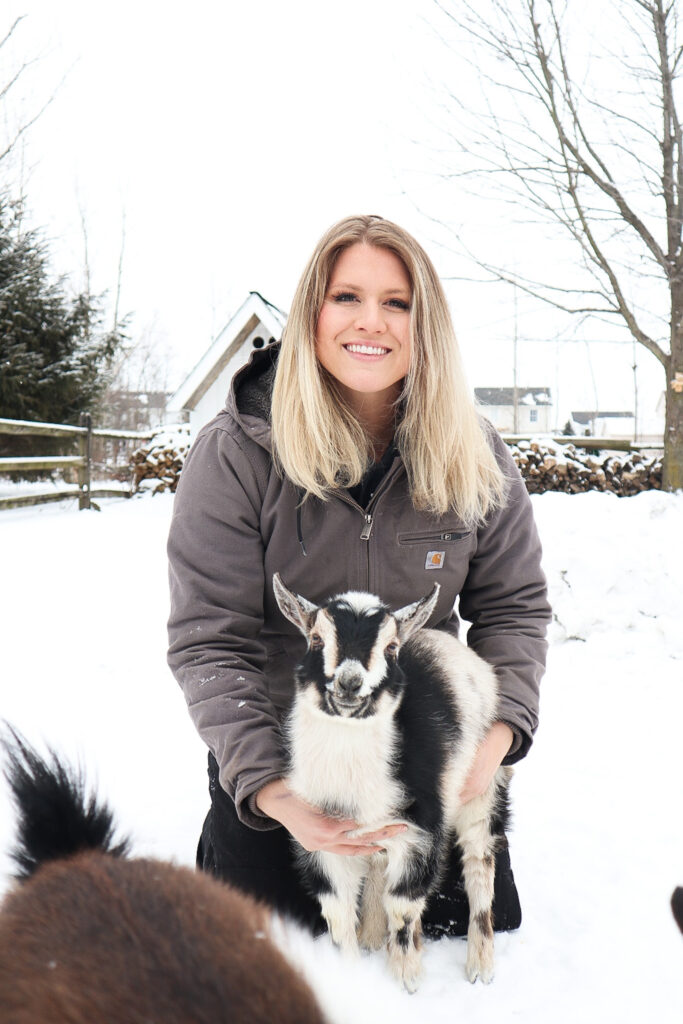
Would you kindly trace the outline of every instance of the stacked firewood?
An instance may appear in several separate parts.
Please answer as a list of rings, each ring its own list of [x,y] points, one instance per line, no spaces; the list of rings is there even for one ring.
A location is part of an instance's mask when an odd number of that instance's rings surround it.
[[[521,472],[529,493],[542,493],[546,491],[560,491],[568,493],[576,493],[591,490],[611,491],[620,496],[631,496],[645,490],[662,488],[662,456],[648,456],[637,452],[619,453],[604,451],[593,453],[577,447],[572,444],[562,445],[547,441],[520,441],[510,445],[513,458]]]
[[[167,490],[174,493],[176,489],[185,458],[190,446],[189,428],[181,425],[161,432],[135,451],[131,458],[133,474],[133,491],[144,489],[152,489],[152,493],[156,494]]]
[[[607,451],[593,452],[578,448],[574,444],[563,445],[547,440],[520,441],[509,445],[513,458],[525,481],[528,492],[534,494],[550,491],[576,493],[592,490],[611,491],[620,496],[630,496],[649,489],[662,489],[662,456],[649,456],[638,452],[620,453]],[[189,429],[184,425],[161,432],[132,454],[133,491],[151,488],[155,494],[168,490],[174,493],[190,444]]]

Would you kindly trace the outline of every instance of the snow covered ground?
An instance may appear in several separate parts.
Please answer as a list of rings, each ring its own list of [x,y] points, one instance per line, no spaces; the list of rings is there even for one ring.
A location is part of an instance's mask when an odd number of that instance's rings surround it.
[[[367,955],[354,965],[342,961],[325,937],[315,942],[288,928],[282,939],[316,982],[334,1021],[468,1021],[627,1024],[653,1019],[660,1024],[683,1021],[683,941],[668,910],[671,891],[683,879],[683,497],[652,492],[623,500],[602,492],[571,496],[550,493],[534,498],[555,614],[548,671],[543,688],[541,727],[530,757],[519,766],[513,786],[515,819],[510,848],[525,913],[521,931],[497,938],[497,975],[491,986],[469,985],[464,978],[465,944],[460,939],[426,943],[423,986],[412,998],[395,988],[380,954]],[[135,851],[192,864],[197,836],[206,807],[204,750],[189,721],[182,697],[165,665],[166,572],[164,547],[173,498],[165,495],[103,502],[101,512],[78,512],[74,503],[0,513],[0,714],[40,745],[43,741],[86,766],[88,777],[115,807],[121,828],[135,837]],[[14,833],[7,793],[0,788],[0,846],[5,852]],[[0,890],[7,886],[9,864],[0,860]]]

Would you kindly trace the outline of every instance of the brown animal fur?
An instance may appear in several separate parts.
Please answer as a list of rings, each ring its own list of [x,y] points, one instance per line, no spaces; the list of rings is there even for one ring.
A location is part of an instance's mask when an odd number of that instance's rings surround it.
[[[311,990],[269,938],[268,912],[248,898],[204,875],[152,859],[120,859],[101,852],[87,852],[43,864],[32,877],[9,892],[0,907],[0,1020],[5,1024],[216,1024],[323,1024],[324,1018]]]

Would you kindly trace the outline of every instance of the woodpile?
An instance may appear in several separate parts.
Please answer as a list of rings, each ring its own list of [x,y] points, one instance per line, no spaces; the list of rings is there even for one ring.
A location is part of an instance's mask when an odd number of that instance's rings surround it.
[[[513,458],[525,481],[528,492],[534,494],[550,491],[576,493],[592,490],[612,491],[619,496],[630,496],[649,489],[662,489],[662,455],[650,456],[636,452],[618,453],[605,450],[597,453],[578,448],[572,444],[564,445],[548,440],[519,441],[509,445]],[[133,491],[150,488],[155,494],[168,490],[174,494],[190,444],[189,428],[182,426],[168,429],[137,449],[132,455]]]
[[[190,446],[189,427],[178,426],[158,434],[134,452],[131,458],[133,474],[133,492],[144,489],[152,489],[153,495],[165,491],[175,492],[184,461]]]
[[[592,490],[611,491],[620,496],[631,496],[645,490],[662,488],[662,460],[660,455],[650,456],[638,452],[620,453],[605,451],[596,453],[578,448],[574,444],[563,445],[548,441],[535,441],[520,441],[510,446],[513,457],[525,481],[528,492],[534,494],[550,491],[561,491],[567,493],[576,493]]]

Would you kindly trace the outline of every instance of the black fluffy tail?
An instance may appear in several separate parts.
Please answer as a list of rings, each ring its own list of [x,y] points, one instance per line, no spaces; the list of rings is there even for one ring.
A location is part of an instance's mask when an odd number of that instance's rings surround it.
[[[671,900],[672,912],[681,932],[683,933],[683,887],[678,887],[674,890]]]
[[[21,880],[28,878],[46,861],[67,857],[85,849],[94,849],[116,856],[125,856],[129,849],[129,840],[114,841],[114,827],[112,811],[104,804],[98,804],[94,795],[86,796],[82,775],[60,761],[56,754],[50,749],[48,759],[43,759],[12,727],[7,727],[7,734],[2,740],[6,753],[5,776],[9,784],[18,813],[18,841],[10,855],[18,867],[17,878]]]

